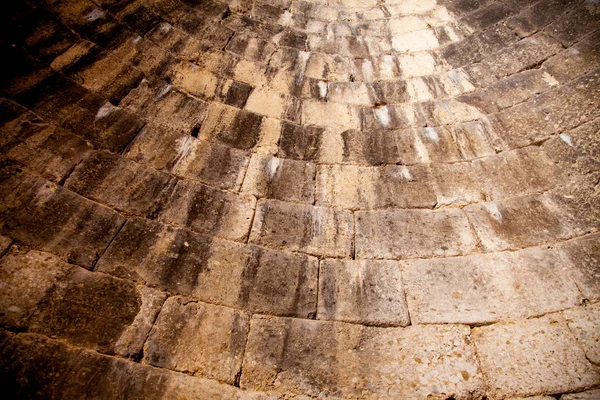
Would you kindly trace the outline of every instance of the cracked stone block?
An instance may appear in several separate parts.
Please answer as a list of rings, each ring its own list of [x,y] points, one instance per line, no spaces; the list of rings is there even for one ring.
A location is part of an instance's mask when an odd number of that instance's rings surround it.
[[[154,215],[160,205],[172,190],[176,183],[175,178],[145,165],[138,164],[117,154],[102,151],[93,153],[78,166],[64,183],[65,187],[81,195],[116,209],[125,211],[135,215],[148,216]]]
[[[60,186],[20,171],[13,167],[7,167],[0,172],[0,192],[11,194],[0,199],[0,231],[22,243],[57,255],[66,261],[91,269],[126,220],[111,209],[84,198]]]
[[[351,322],[367,325],[388,326],[407,326],[410,322],[399,262],[371,260],[349,261],[329,259],[320,262],[318,308],[317,319]]]
[[[500,253],[428,260],[415,260],[403,262],[403,277],[407,295],[407,301],[413,323],[461,323],[474,325],[518,318],[535,316],[576,306],[582,300],[576,284],[563,274],[564,266],[559,256],[552,250],[541,248],[533,248],[511,253]]]
[[[241,195],[223,191],[193,182],[180,180],[169,195],[159,214],[159,220],[165,222],[184,227],[199,233],[203,233],[238,241],[243,241],[248,236],[257,200],[252,196]]]
[[[274,200],[259,200],[253,226],[250,235],[249,242],[273,248],[304,252],[313,255],[335,257],[349,257],[352,251],[353,221],[351,213],[331,208],[320,207],[281,202]]]
[[[431,181],[429,168],[421,166],[398,166],[372,167],[321,165],[317,177],[317,205],[340,207],[348,209],[395,208],[433,208],[436,203],[436,197]]]
[[[469,327],[455,325],[425,326],[413,326],[405,328],[377,328],[337,322],[265,317],[253,317],[251,324],[240,384],[242,389],[291,393],[325,397],[330,396],[348,397],[404,399],[430,396],[434,397],[453,396],[457,398],[469,398],[472,394],[481,392],[483,383],[477,368],[474,347],[468,343]]]
[[[98,263],[97,271],[105,272],[177,294],[192,296],[204,301],[260,312],[307,317],[315,313],[317,287],[318,262],[315,258],[300,254],[279,252],[208,237],[155,222],[138,219],[133,219],[128,222]]]
[[[535,319],[524,320],[508,323],[502,323],[473,329],[472,340],[476,347],[480,364],[490,390],[489,394],[500,398],[507,397],[534,395],[540,393],[566,393],[581,390],[599,383],[600,378],[576,342],[562,318],[550,315]]]
[[[396,210],[374,211],[359,211],[355,213],[356,219],[356,258],[385,258],[398,259],[460,255],[472,252],[476,245],[476,239],[466,217],[461,210],[455,209],[432,210]]]
[[[34,334],[3,334],[1,339],[0,370],[6,379],[5,392],[10,398],[21,398],[38,397],[41,392],[52,398],[76,398],[89,397],[115,400],[126,397],[131,397],[155,400],[167,398],[201,398],[209,400],[219,400],[224,398],[241,399],[251,398],[251,393],[243,392],[232,386],[215,381],[136,363],[126,360],[72,347],[64,343]]]
[[[29,331],[63,339],[74,345],[86,347],[100,352],[128,356],[135,356],[139,353],[166,296],[154,290],[143,287],[137,287],[133,284],[107,275],[92,272],[60,262],[57,258],[41,252],[30,252],[23,255],[14,254],[6,266],[13,270],[13,280],[19,278],[32,283],[32,274],[45,276],[41,285],[30,293],[31,299],[19,301],[32,314],[26,323]],[[50,271],[44,272],[40,271],[48,267]]]
[[[282,158],[278,158],[267,155],[259,154],[254,154],[251,158],[242,188],[242,193],[247,193],[259,197],[263,197],[286,201],[310,204],[314,204],[315,190],[315,182],[316,166],[312,163]]]
[[[560,243],[557,247],[564,258],[569,261],[568,270],[572,278],[577,284],[585,298],[595,300],[600,298],[600,233],[587,236]]]
[[[596,365],[600,363],[600,330],[598,329],[600,325],[600,303],[590,304],[583,307],[578,307],[569,309],[562,312],[562,315],[565,319],[571,331],[581,345],[588,359]]]
[[[244,313],[238,310],[193,301],[180,297],[170,297],[165,303],[160,313],[144,347],[144,362],[154,366],[175,370],[234,384],[237,375],[241,367],[249,324],[249,317]]]

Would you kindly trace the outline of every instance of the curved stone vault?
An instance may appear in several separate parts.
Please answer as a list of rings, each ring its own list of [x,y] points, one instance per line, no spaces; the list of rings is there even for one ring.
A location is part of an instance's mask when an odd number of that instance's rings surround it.
[[[600,1],[592,0],[25,0],[2,3],[1,45],[4,56],[0,104],[0,378],[6,398],[99,399],[428,399],[600,399]]]

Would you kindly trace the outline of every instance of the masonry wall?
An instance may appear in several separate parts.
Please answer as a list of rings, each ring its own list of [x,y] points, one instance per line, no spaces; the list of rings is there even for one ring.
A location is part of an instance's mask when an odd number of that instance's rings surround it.
[[[8,398],[275,399],[279,398],[456,399],[553,398],[600,399],[600,197],[600,3],[595,0],[421,0],[26,0],[1,6],[3,66],[0,109],[0,383]]]

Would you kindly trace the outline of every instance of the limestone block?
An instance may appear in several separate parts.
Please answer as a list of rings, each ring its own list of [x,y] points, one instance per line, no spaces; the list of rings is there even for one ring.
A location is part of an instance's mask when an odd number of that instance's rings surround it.
[[[414,52],[426,50],[431,50],[437,48],[439,44],[437,37],[432,29],[423,29],[425,30],[415,31],[394,35],[392,38],[392,45],[395,50],[401,52]]]
[[[267,313],[307,317],[315,312],[318,267],[316,259],[303,255],[279,252],[207,237],[159,223],[133,219],[128,222],[98,263],[98,270],[174,293],[195,297],[203,301]]]
[[[467,16],[461,20],[475,30],[481,30],[493,25],[502,20],[515,13],[516,10],[508,5],[503,3],[492,2],[491,4],[482,7]]]
[[[598,58],[600,51],[600,33],[596,33],[591,35],[582,41],[559,53],[545,61],[542,68],[558,81],[563,83],[583,75],[598,66],[599,62]]]
[[[245,343],[249,325],[249,317],[242,312],[229,308],[191,301],[183,297],[171,297],[165,303],[160,313],[144,347],[144,362],[154,366],[185,372],[233,384],[236,376],[241,367]]]
[[[517,322],[497,324],[473,329],[472,339],[477,349],[478,358],[490,390],[490,394],[498,397],[525,396],[541,393],[557,393],[574,392],[599,383],[600,379],[571,334],[565,322],[560,317],[547,316],[537,319],[521,320]]]
[[[588,360],[597,365],[600,360],[600,304],[596,303],[581,307],[576,307],[563,311],[562,315],[565,319],[571,331],[580,344],[584,351]]]
[[[81,195],[109,206],[136,215],[146,216],[152,215],[172,190],[175,184],[175,178],[146,166],[134,162],[117,154],[101,151],[92,154],[83,161],[73,172],[65,182],[65,187]]]
[[[351,129],[360,129],[361,125],[358,109],[354,107],[341,104],[331,103],[325,103],[317,101],[306,100],[302,106],[302,118],[303,124],[312,125],[342,130]]]
[[[405,326],[410,323],[399,263],[391,261],[362,260],[358,261],[346,261],[330,259],[321,262],[319,277],[319,299],[317,319],[342,321],[359,323],[365,325],[390,326]]]
[[[584,392],[569,394],[567,395],[563,395],[559,398],[562,400],[594,400],[600,397],[600,390],[590,390]]]
[[[564,14],[561,18],[557,18],[549,25],[544,30],[544,32],[561,42],[564,47],[568,47],[581,38],[597,30],[599,5],[595,3],[585,3],[577,5],[568,14]]]
[[[218,77],[209,71],[201,68],[197,65],[189,62],[181,62],[173,67],[173,72],[174,77],[172,81],[174,85],[197,97],[210,99],[214,97],[216,92],[219,81]]]
[[[514,30],[522,37],[529,36],[550,23],[555,19],[561,16],[562,13],[573,5],[572,3],[567,3],[553,0],[551,1],[543,1],[535,3],[533,6],[522,11],[518,14],[507,19],[506,22],[507,26]]]
[[[285,95],[266,89],[256,88],[250,95],[246,104],[245,109],[251,112],[273,118],[281,119],[287,107],[287,100]]]
[[[25,173],[5,168],[0,179],[0,193],[11,194],[0,197],[0,230],[4,233],[24,244],[58,255],[61,259],[91,269],[125,221],[119,214],[108,208],[80,196],[62,187]]]
[[[560,310],[577,305],[581,299],[576,284],[563,274],[564,268],[560,258],[554,251],[543,248],[534,248],[511,253],[500,253],[429,260],[412,260],[403,263],[403,276],[407,293],[407,301],[413,323],[460,323],[475,325],[517,318],[534,316]]]
[[[368,89],[364,83],[354,82],[333,82],[328,85],[327,100],[336,103],[369,106],[372,104]]]
[[[195,232],[208,234],[232,240],[243,241],[248,236],[257,200],[252,196],[245,196],[223,191],[193,182],[180,180],[165,201],[159,215],[159,220],[168,223],[189,228]]]
[[[557,244],[557,247],[561,254],[568,262],[569,267],[568,269],[572,279],[577,283],[584,297],[591,300],[595,300],[600,298],[600,234],[593,234]]]
[[[320,256],[339,257],[350,257],[352,250],[353,224],[353,218],[351,213],[331,208],[319,207],[282,202],[274,200],[259,200],[249,242],[273,248],[283,248]]]
[[[202,123],[199,133],[200,138],[208,140],[217,140],[231,147],[245,150],[253,148],[258,142],[260,135],[263,118],[259,115],[215,102],[210,104],[206,118]]]
[[[434,189],[436,194],[436,206],[457,205],[464,205],[474,203],[485,200],[485,192],[480,165],[474,162],[448,163],[435,163],[431,164],[431,178],[435,185]]]
[[[451,396],[466,398],[481,390],[482,378],[478,371],[473,346],[467,343],[468,327],[452,325],[428,326],[413,326],[405,328],[366,328],[358,325],[335,322],[263,317],[253,317],[251,325],[240,384],[242,389],[266,390],[326,397],[334,395],[344,397],[359,397],[369,399],[399,399]]]
[[[427,167],[417,166],[407,167],[394,165],[383,167],[371,167],[328,165],[323,165],[319,167],[317,178],[317,205],[331,206],[349,209],[394,208],[432,208],[436,203],[436,195],[430,184],[430,172]]]
[[[251,158],[242,188],[242,193],[246,193],[259,197],[273,198],[278,200],[311,204],[314,204],[315,190],[315,178],[316,168],[315,164],[307,162],[274,157],[266,155],[254,154]]]
[[[436,211],[424,210],[363,211],[356,212],[356,258],[381,258],[400,259],[439,256],[447,256],[467,254],[475,249],[476,241],[466,217],[461,210],[453,209],[445,209]]]
[[[279,151],[278,156],[282,158],[290,158],[299,160],[312,161],[317,160],[320,149],[320,143],[324,130],[323,128],[315,126],[304,126],[288,123],[283,123],[279,144]]]

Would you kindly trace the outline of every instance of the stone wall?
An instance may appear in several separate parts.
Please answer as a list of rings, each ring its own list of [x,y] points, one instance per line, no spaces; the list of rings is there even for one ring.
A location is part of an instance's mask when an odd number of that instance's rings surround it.
[[[25,0],[2,3],[1,45],[4,56],[0,103],[0,378],[6,398],[276,399],[280,398],[415,399],[599,399],[600,393],[600,4],[598,0]]]

